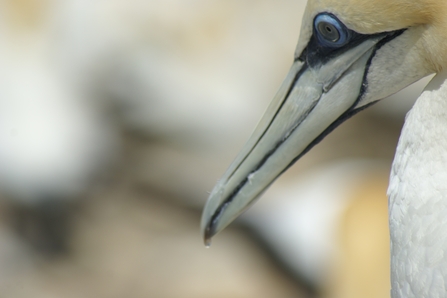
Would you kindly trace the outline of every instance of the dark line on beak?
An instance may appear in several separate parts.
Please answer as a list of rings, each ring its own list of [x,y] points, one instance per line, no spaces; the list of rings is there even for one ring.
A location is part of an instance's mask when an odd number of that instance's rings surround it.
[[[234,198],[241,189],[247,184],[249,180],[248,176],[253,173],[259,170],[259,169],[288,137],[285,137],[272,148],[249,174],[236,187],[216,210],[211,219],[205,230],[204,236],[206,240],[211,238],[214,233],[215,227],[217,222],[221,215],[228,205]],[[285,102],[289,97],[291,92],[296,84],[296,83],[301,76],[308,67],[307,63],[304,63],[300,70],[298,71],[290,85],[288,90],[275,114],[266,128],[251,149],[241,161],[228,178],[228,180],[230,179],[256,147],[267,132],[283,107]],[[311,111],[315,105],[304,115],[306,117]],[[299,125],[298,125],[288,134],[290,135]]]
[[[288,90],[279,107],[272,118],[270,122],[257,141],[252,147],[250,150],[241,161],[238,165],[228,177],[227,180],[231,179],[233,175],[239,168],[256,147],[269,129],[276,118],[278,114],[281,110],[285,102],[289,96],[295,85],[298,80],[304,72],[308,68],[308,64],[304,63],[300,70],[295,75],[294,79],[290,85]]]
[[[282,170],[278,176],[273,179],[275,180],[286,171],[297,161],[303,156],[310,151],[313,147],[319,143],[329,134],[336,128],[341,124],[353,116],[379,101],[374,101],[360,108],[356,109],[351,109],[346,112],[339,117],[308,145],[300,154],[289,163],[287,167]]]

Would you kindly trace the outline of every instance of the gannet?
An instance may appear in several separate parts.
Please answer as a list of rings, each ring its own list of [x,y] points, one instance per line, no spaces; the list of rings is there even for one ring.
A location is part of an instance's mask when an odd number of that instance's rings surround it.
[[[445,297],[447,290],[447,188],[447,138],[445,131],[447,124],[447,53],[447,2],[440,0],[309,0],[303,18],[300,36],[290,71],[272,102],[248,142],[212,191],[203,213],[201,226],[206,243],[244,211],[289,167],[342,122],[367,107],[430,74],[436,74],[424,90],[407,116],[396,151],[391,171],[388,191],[391,252],[391,297]]]

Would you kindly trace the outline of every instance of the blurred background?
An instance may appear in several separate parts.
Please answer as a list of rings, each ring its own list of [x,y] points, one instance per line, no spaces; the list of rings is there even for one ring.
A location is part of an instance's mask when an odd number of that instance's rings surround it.
[[[292,62],[305,4],[302,0],[0,0],[0,297],[285,297],[389,297],[389,255],[386,189],[391,162],[405,114],[428,80],[414,85],[354,117],[330,135],[280,178],[255,206],[215,239],[210,249],[205,249],[199,230],[200,213],[209,192],[248,138],[275,93]]]

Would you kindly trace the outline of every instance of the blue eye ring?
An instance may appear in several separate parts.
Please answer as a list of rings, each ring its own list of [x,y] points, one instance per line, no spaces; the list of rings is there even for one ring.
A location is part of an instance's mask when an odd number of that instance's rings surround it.
[[[324,46],[329,47],[333,47],[337,48],[347,44],[350,38],[350,32],[342,22],[338,20],[335,16],[328,14],[320,14],[315,17],[314,23],[314,29],[317,36],[319,42]]]

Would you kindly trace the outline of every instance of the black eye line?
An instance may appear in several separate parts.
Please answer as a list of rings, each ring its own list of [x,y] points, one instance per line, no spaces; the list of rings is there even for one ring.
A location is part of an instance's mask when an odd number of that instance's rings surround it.
[[[343,24],[336,16],[331,13],[324,12],[316,15],[313,21],[313,32],[307,45],[299,55],[295,56],[294,61],[300,61],[307,64],[311,67],[315,67],[320,64],[322,64],[342,53],[356,46],[367,39],[382,36],[392,35],[394,32],[384,32],[372,34],[362,34],[350,29]],[[322,46],[318,40],[316,28],[315,23],[316,18],[321,15],[327,15],[338,21],[340,25],[344,27],[348,33],[348,38],[345,44],[339,47],[334,47]]]

